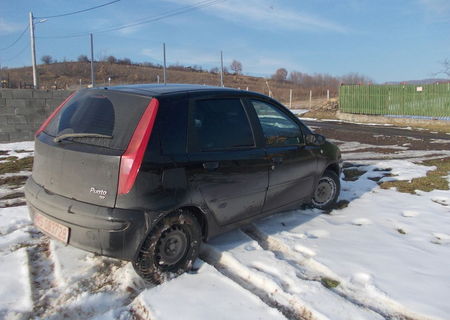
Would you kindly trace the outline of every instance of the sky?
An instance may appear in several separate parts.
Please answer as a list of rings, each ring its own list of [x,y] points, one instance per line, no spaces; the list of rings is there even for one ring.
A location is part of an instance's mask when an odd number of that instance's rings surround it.
[[[167,64],[198,65],[208,70],[220,66],[220,51],[223,51],[224,63],[226,67],[235,59],[242,63],[244,74],[268,77],[279,68],[286,68],[289,72],[324,73],[339,77],[353,71],[369,77],[377,83],[433,78],[435,73],[442,69],[442,61],[450,56],[450,0],[278,0],[146,0],[121,0],[94,10],[66,16],[42,19],[46,17],[79,11],[111,2],[112,0],[79,0],[75,1],[49,0],[0,0],[0,66],[9,68],[31,65],[30,38],[28,29],[20,38],[28,23],[28,12],[32,12],[35,18],[36,49],[38,64],[43,55],[49,55],[58,60],[76,60],[80,54],[90,55],[89,32],[94,34],[94,56],[97,60],[112,55],[118,58],[129,58],[134,62],[147,62],[162,64],[162,43],[166,44]]]

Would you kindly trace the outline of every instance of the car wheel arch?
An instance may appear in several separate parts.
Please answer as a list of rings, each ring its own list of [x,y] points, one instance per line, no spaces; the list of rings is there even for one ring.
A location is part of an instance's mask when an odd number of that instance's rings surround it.
[[[338,163],[330,163],[332,164],[328,164],[328,166],[323,170],[322,174],[322,176],[324,172],[328,170],[329,171],[330,171],[334,172],[339,178],[340,174],[340,167]]]

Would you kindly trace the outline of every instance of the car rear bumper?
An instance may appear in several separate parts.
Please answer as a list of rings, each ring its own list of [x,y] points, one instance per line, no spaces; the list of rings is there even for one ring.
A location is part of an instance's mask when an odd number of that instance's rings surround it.
[[[47,191],[46,189],[39,185],[30,177],[27,182],[25,188],[25,194],[31,218],[33,222],[37,213],[59,224],[69,228],[69,233],[68,244],[82,249],[88,251],[124,260],[132,260],[141,242],[146,235],[149,228],[149,222],[144,212],[140,211],[104,207],[90,204],[67,198]]]

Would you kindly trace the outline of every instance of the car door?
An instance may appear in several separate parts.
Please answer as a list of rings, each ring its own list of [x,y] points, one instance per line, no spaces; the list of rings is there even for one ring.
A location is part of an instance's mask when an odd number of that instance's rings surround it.
[[[305,199],[312,195],[315,180],[317,161],[317,146],[306,146],[304,135],[299,124],[287,110],[270,102],[256,99],[249,99],[249,104],[253,107],[261,126],[262,134],[264,135],[266,155],[270,165],[269,176],[269,184],[263,210],[265,212],[292,208],[297,206]]]
[[[223,98],[197,99],[191,101],[190,105],[189,138],[189,180],[192,186],[200,192],[207,207],[220,225],[225,225],[245,219],[261,213],[268,184],[268,168],[265,150],[261,147],[256,145],[252,128],[244,105],[240,98],[225,97]]]

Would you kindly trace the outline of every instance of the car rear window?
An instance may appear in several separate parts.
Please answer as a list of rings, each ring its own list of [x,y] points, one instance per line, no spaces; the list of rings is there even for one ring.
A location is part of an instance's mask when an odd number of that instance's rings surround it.
[[[196,102],[193,112],[193,130],[194,139],[202,151],[224,150],[237,148],[254,146],[254,140],[252,131],[246,114],[240,99],[214,99],[210,100],[201,100]]]
[[[52,120],[44,131],[49,135],[56,137],[66,134],[96,134],[105,136],[104,138],[94,137],[71,137],[67,140],[114,149],[125,150],[136,127],[151,98],[127,93],[103,90],[82,90],[73,97],[60,111]],[[107,136],[112,138],[105,138]]]

